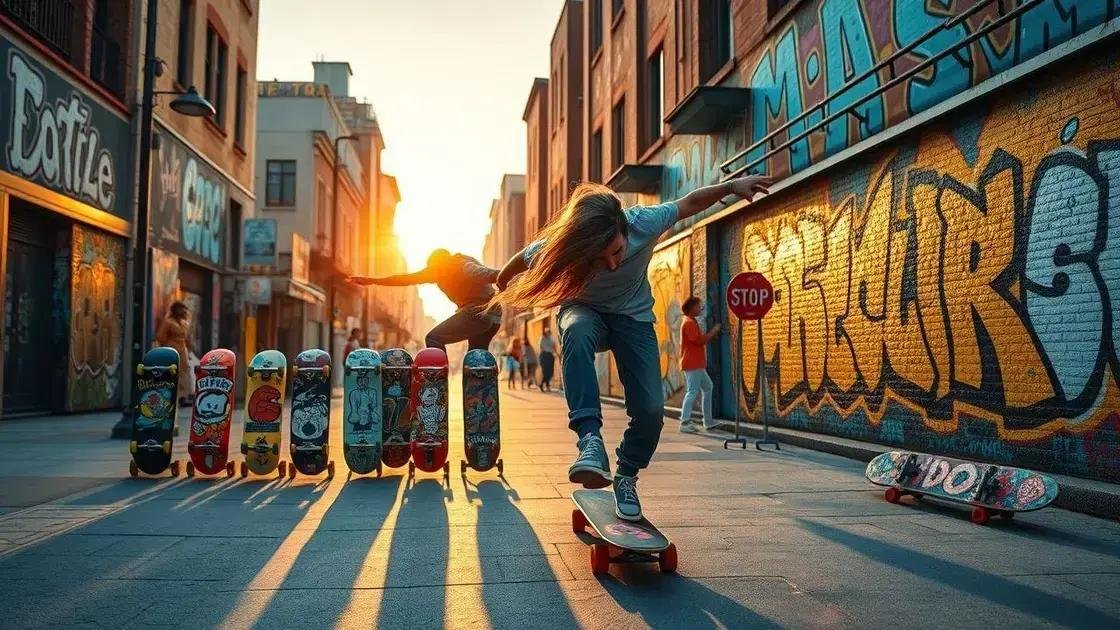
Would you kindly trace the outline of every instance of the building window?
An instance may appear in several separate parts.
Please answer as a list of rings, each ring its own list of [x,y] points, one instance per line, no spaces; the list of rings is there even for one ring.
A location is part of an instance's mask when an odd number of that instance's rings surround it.
[[[245,105],[247,77],[247,72],[240,64],[237,69],[237,80],[235,88],[235,136],[234,134],[236,144],[244,149],[245,141]]]
[[[623,165],[625,158],[625,139],[626,135],[625,116],[625,98],[619,100],[612,110],[611,121],[612,128],[611,143],[611,169],[612,173],[617,170]]]
[[[645,76],[645,101],[643,110],[645,115],[643,134],[644,134],[644,147],[648,148],[662,136],[663,126],[664,83],[663,78],[664,58],[663,47],[647,60]]]
[[[590,55],[593,56],[598,52],[602,45],[603,41],[603,9],[602,0],[591,0],[590,5]]]
[[[559,101],[558,105],[559,109],[559,118],[561,123],[563,123],[565,116],[566,104],[564,99],[567,85],[566,62],[565,56],[561,53],[559,64],[559,75],[560,79],[559,86]]]
[[[124,90],[122,48],[111,31],[111,13],[119,10],[108,0],[97,0],[95,7],[94,18],[90,35],[90,77],[99,84],[118,96],[123,96]]]
[[[732,59],[733,39],[731,0],[700,0],[700,31],[701,57],[700,61],[702,78],[702,82],[707,82]]]
[[[602,134],[602,128],[595,130],[590,139],[589,154],[588,177],[591,182],[602,183],[602,169],[603,157]]]
[[[191,82],[193,17],[193,0],[180,0],[178,31],[177,64],[176,73],[176,79],[181,86],[190,86]]]
[[[212,25],[208,25],[207,30],[205,72],[206,70],[205,96],[214,107],[216,112],[214,119],[218,126],[224,128],[225,113],[226,88],[228,73],[228,46]]]
[[[266,205],[273,207],[294,207],[296,203],[295,195],[296,183],[296,160],[268,160],[266,168],[267,176]]]

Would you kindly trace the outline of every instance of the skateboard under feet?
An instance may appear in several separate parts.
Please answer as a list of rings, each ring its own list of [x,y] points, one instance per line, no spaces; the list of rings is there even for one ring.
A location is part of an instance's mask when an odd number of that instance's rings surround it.
[[[611,564],[636,563],[657,563],[661,571],[667,573],[675,572],[677,567],[677,547],[645,518],[638,521],[629,521],[618,518],[615,509],[615,500],[612,491],[580,489],[573,492],[572,498],[577,507],[572,512],[572,526],[575,533],[584,533],[589,525],[601,542],[594,543],[591,548],[591,565],[593,574],[598,575],[607,573]]]

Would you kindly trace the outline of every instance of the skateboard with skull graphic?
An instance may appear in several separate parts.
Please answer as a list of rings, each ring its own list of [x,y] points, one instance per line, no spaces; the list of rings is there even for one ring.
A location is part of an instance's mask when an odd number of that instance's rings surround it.
[[[269,475],[279,467],[279,477],[285,477],[287,464],[279,459],[282,436],[281,430],[286,383],[287,361],[283,353],[276,350],[264,350],[253,357],[246,369],[247,384],[243,438],[240,449],[245,458],[241,463],[240,474],[246,478],[250,472],[259,475]]]
[[[351,471],[358,474],[366,474],[376,470],[379,477],[381,472],[382,426],[382,390],[381,359],[378,353],[370,349],[360,348],[349,353],[344,362],[343,445],[344,458]]]
[[[331,369],[331,356],[321,349],[310,349],[302,352],[295,358],[290,429],[292,466],[288,467],[289,478],[294,478],[297,471],[306,475],[317,475],[325,470],[329,479],[334,475],[334,463],[329,456],[329,424],[331,389],[330,377]]]
[[[591,546],[591,565],[593,574],[599,575],[607,572],[611,564],[647,562],[658,564],[661,571],[668,573],[675,572],[677,567],[677,548],[654,525],[644,518],[638,521],[623,520],[617,516],[614,495],[612,491],[579,489],[572,493],[572,498],[577,507],[572,512],[572,525],[574,533],[583,534],[589,525],[599,540]]]
[[[880,454],[868,463],[865,474],[868,480],[877,485],[886,486],[885,500],[897,504],[903,495],[909,495],[917,499],[927,496],[972,507],[970,520],[977,524],[986,524],[994,513],[1006,519],[1012,518],[1015,512],[1036,510],[1045,507],[1057,497],[1058,485],[1051,477],[1018,468],[979,463],[920,453],[895,451]]]
[[[412,366],[411,395],[410,407],[413,425],[410,447],[412,460],[409,464],[409,477],[413,476],[416,469],[426,472],[436,472],[442,469],[446,480],[449,476],[450,467],[447,461],[449,443],[448,436],[448,361],[445,351],[435,348],[425,348],[417,354]]]
[[[160,474],[170,467],[172,476],[179,476],[179,461],[172,461],[172,449],[178,400],[177,389],[179,377],[189,378],[179,374],[179,354],[175,349],[168,347],[158,347],[147,351],[136,368],[135,394],[136,401],[133,419],[133,428],[129,448],[132,458],[129,464],[130,476],[137,477],[140,472],[151,475]]]
[[[228,478],[234,475],[234,464],[229,460],[230,432],[235,393],[233,392],[236,364],[236,355],[228,349],[217,348],[209,351],[202,356],[194,371],[196,393],[192,414],[187,448],[190,459],[186,466],[187,475],[193,477],[196,471],[208,475],[217,474],[224,470]]]

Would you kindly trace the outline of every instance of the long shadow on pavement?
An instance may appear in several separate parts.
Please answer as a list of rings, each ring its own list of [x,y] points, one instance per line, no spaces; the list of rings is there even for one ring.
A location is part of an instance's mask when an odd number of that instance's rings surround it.
[[[516,504],[516,492],[498,480],[489,479],[478,482],[476,489],[467,489],[468,500],[480,500],[477,510],[476,543],[482,575],[482,600],[492,628],[539,627],[572,628],[579,625],[564,593],[556,582],[556,576],[534,530]],[[503,584],[533,582],[530,589],[510,588]]]
[[[891,569],[905,571],[926,580],[935,581],[967,595],[984,599],[995,604],[1033,616],[1042,621],[1063,625],[1070,624],[1087,627],[1118,627],[1120,616],[1112,616],[1073,600],[1046,592],[992,573],[982,571],[911,549],[818,522],[797,519],[800,525],[811,533],[844,546]]]
[[[446,586],[449,557],[449,521],[446,503],[447,493],[441,479],[424,478],[418,481],[404,492],[393,532],[384,584],[384,589],[374,627],[401,627],[434,628],[443,626],[447,592]],[[430,587],[418,592],[411,587]],[[418,599],[417,592],[424,593],[424,599]]]
[[[655,629],[704,628],[713,627],[736,628],[781,628],[778,623],[753,611],[737,601],[719,593],[690,578],[679,575],[666,575],[658,572],[655,564],[651,567],[624,567],[621,580],[613,574],[600,580],[603,587],[623,609],[639,615],[644,623]],[[616,567],[612,572],[620,572]]]

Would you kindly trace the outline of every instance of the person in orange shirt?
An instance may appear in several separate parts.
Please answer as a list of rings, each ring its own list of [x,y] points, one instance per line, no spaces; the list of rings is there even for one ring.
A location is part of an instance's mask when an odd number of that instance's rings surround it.
[[[685,375],[685,385],[686,389],[682,404],[680,423],[680,432],[697,432],[698,428],[692,417],[692,409],[698,393],[701,398],[702,420],[704,429],[710,429],[714,427],[712,415],[712,400],[713,384],[706,370],[706,344],[720,333],[720,324],[716,324],[706,333],[702,333],[697,319],[702,311],[702,304],[699,298],[692,296],[685,301],[682,308],[685,317],[681,325],[682,348],[680,366]]]

